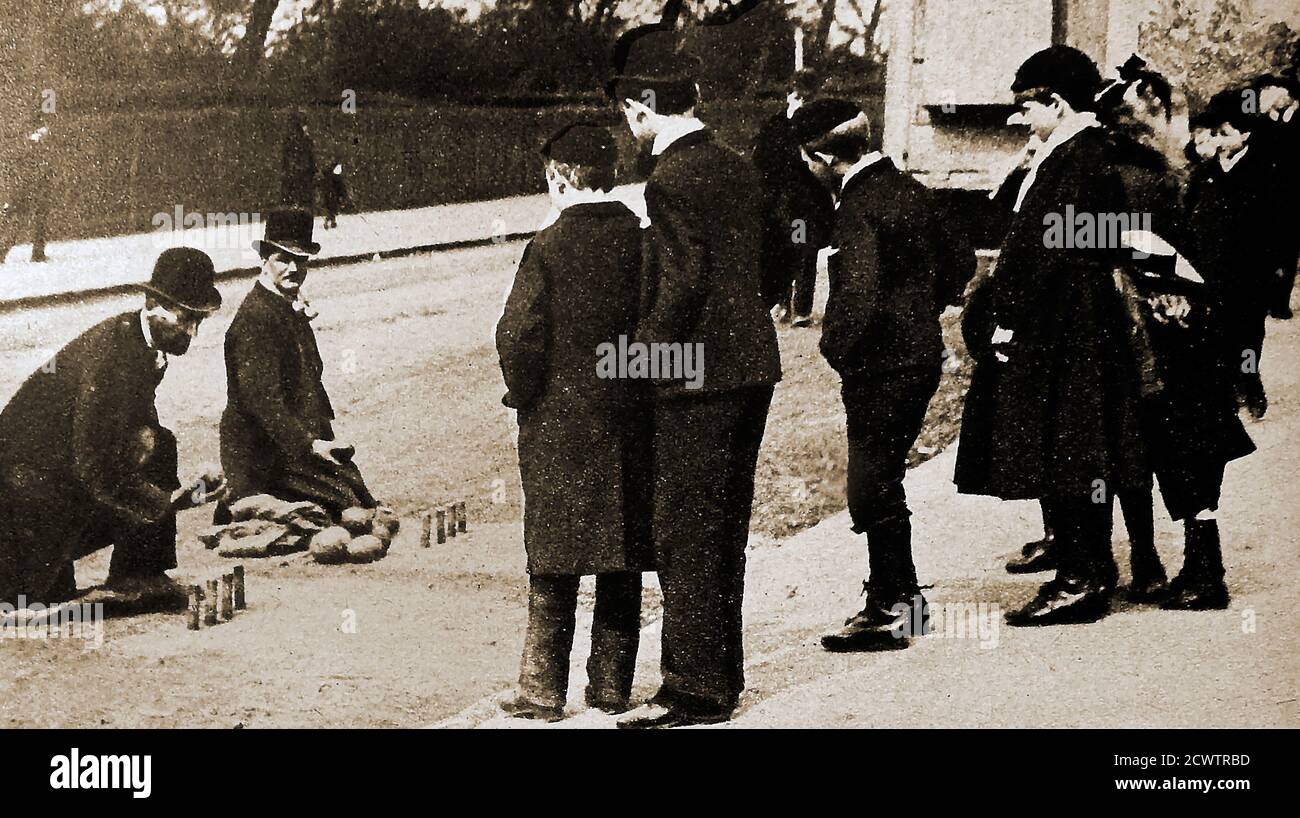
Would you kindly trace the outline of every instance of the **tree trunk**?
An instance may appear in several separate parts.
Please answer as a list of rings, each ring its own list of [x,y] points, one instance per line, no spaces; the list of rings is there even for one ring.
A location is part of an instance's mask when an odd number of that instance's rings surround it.
[[[811,65],[820,65],[827,50],[831,31],[835,20],[838,5],[837,0],[823,0],[818,25],[807,62]]]
[[[253,0],[253,2],[244,36],[236,52],[235,61],[242,70],[247,71],[255,70],[263,56],[265,43],[274,14],[279,4],[279,0]]]

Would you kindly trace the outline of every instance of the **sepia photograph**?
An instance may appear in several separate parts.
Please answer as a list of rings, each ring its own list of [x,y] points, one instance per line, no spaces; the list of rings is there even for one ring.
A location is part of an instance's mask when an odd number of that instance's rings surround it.
[[[388,755],[399,733],[446,754],[500,753],[568,731],[722,730],[858,730],[892,756],[1000,756],[1031,792],[1183,791],[1238,804],[1244,791],[1281,791],[1283,755],[1272,731],[1300,729],[1300,322],[1293,321],[1300,230],[1300,0],[0,0],[0,724],[26,750],[12,780],[42,805],[178,799],[258,765],[319,777],[325,759]],[[418,762],[374,760],[396,789],[420,792]]]

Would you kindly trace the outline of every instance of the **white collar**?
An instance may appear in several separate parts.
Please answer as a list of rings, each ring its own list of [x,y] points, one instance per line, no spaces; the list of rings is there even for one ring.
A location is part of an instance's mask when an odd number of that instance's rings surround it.
[[[1094,112],[1076,112],[1065,118],[1036,151],[1031,161],[1028,172],[1022,182],[1013,210],[1018,213],[1027,194],[1036,180],[1038,171],[1042,164],[1055,149],[1085,130],[1101,126]]]
[[[693,116],[675,118],[656,135],[652,147],[652,155],[659,156],[675,142],[692,133],[702,130],[706,127],[702,121]]]
[[[1222,169],[1225,173],[1231,171],[1239,162],[1249,149],[1250,145],[1246,145],[1229,159],[1221,157],[1219,161]]]
[[[149,324],[146,310],[141,310],[139,314],[139,318],[143,336],[147,347],[152,350],[156,350]]]
[[[556,208],[561,211],[580,205],[597,203],[616,202],[621,203],[621,199],[612,191],[586,190],[571,187],[562,197],[560,202],[556,204]]]
[[[841,191],[845,189],[851,180],[860,173],[885,158],[884,154],[879,151],[872,151],[865,155],[846,171],[841,183]]]

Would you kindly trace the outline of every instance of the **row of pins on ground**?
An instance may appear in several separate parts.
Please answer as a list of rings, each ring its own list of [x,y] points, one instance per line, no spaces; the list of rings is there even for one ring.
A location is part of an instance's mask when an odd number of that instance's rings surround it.
[[[206,581],[206,586],[196,585],[189,585],[188,630],[198,630],[201,623],[206,626],[216,625],[219,621],[227,621],[233,618],[235,610],[241,610],[247,608],[244,569],[243,565],[235,565],[232,571],[221,576],[220,580],[214,579]]]
[[[420,543],[421,547],[428,548],[435,534],[435,520],[436,522],[436,543],[441,544],[445,543],[448,537],[456,537],[458,533],[468,533],[467,524],[466,505],[464,501],[458,501],[445,508],[441,508],[432,513],[426,512],[422,517],[422,525]]]

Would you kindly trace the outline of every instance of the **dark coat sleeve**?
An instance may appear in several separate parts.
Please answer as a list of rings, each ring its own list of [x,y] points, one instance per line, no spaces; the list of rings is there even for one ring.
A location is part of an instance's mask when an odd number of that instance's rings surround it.
[[[842,375],[854,368],[856,355],[878,308],[881,285],[877,235],[865,221],[850,220],[848,228],[836,232],[835,240],[839,251],[829,261],[829,291],[819,349],[830,366]]]
[[[935,256],[938,303],[936,307],[941,311],[947,306],[961,304],[967,286],[974,277],[977,266],[975,248],[963,224],[955,218],[933,218],[932,244]],[[937,197],[931,197],[931,213],[939,204]]]
[[[230,351],[229,365],[233,367],[244,414],[252,417],[282,454],[290,458],[303,457],[309,452],[315,436],[298,418],[286,395],[286,377],[282,369],[281,351],[293,340],[275,337],[275,322],[269,319],[240,321],[240,326],[233,328],[234,342]]]
[[[526,248],[496,331],[496,344],[507,391],[502,401],[507,407],[525,409],[536,403],[544,391],[549,367],[550,345],[549,295],[542,251],[535,240]]]
[[[94,500],[136,525],[151,524],[161,519],[170,511],[170,492],[148,481],[142,473],[128,464],[126,446],[141,430],[128,427],[132,413],[123,410],[134,401],[153,398],[143,397],[133,374],[112,366],[87,366],[79,381],[72,411],[72,472]]]
[[[696,212],[695,203],[686,191],[651,183],[646,187],[646,202],[651,225],[647,232],[647,246],[654,250],[645,254],[645,263],[658,266],[647,277],[654,285],[654,298],[638,326],[637,340],[645,343],[681,341],[687,329],[697,326],[709,291],[707,242],[699,233],[711,223],[703,213]]]

